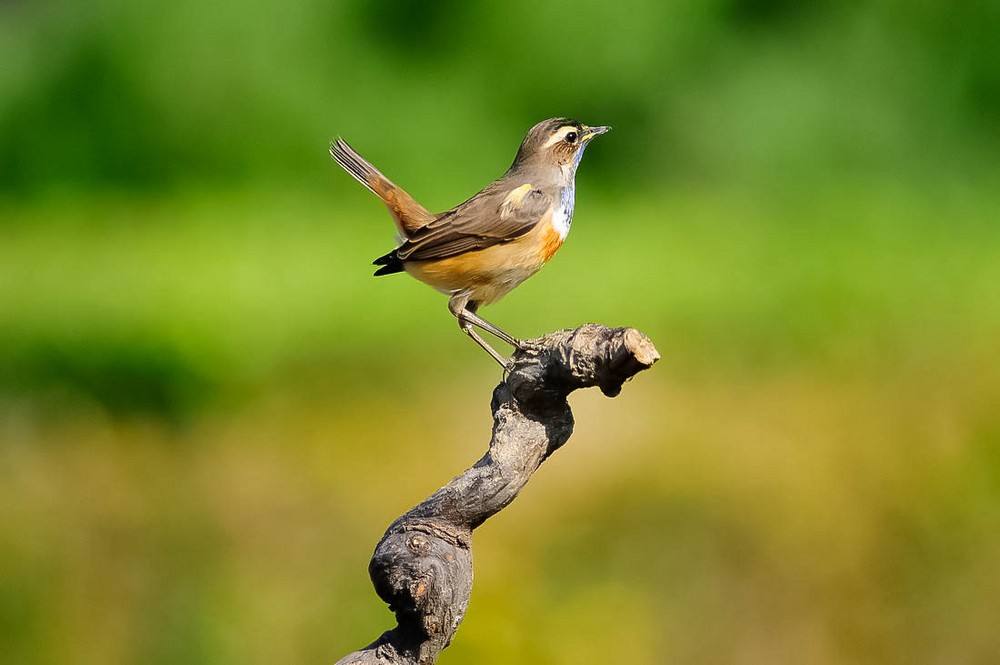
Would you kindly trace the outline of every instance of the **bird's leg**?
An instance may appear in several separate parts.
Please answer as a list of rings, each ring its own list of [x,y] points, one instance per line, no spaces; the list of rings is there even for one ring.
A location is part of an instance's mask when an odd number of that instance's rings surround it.
[[[522,343],[518,340],[498,327],[475,314],[478,304],[472,301],[467,306],[463,316],[470,323],[492,334],[501,340],[517,349],[522,349]]]
[[[474,312],[477,305],[474,301],[470,303],[468,295],[455,295],[449,301],[449,310],[457,317],[460,329],[464,332],[483,349],[506,370],[510,367],[510,361],[505,358],[484,340],[472,327],[474,323],[469,317],[471,316],[476,318]]]
[[[505,358],[488,344],[473,328],[471,324],[464,322],[460,324],[463,331],[474,341],[479,345],[506,370],[511,366],[511,362]]]

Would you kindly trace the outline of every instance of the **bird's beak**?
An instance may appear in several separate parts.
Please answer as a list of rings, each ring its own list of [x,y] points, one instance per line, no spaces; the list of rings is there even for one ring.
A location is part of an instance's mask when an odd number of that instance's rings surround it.
[[[611,126],[597,126],[593,127],[586,127],[583,137],[585,141],[588,141],[599,135],[607,133],[611,130]]]

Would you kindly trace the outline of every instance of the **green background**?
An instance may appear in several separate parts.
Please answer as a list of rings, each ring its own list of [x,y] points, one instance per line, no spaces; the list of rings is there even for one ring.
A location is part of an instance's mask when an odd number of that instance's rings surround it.
[[[566,115],[616,128],[590,146],[579,173],[574,233],[550,266],[484,314],[521,338],[590,321],[639,327],[653,338],[664,358],[613,401],[588,393],[573,396],[578,431],[513,505],[476,533],[476,583],[468,616],[442,663],[993,663],[1000,645],[1000,2],[681,0],[670,2],[195,2],[17,0],[0,4],[0,659],[6,664],[331,663],[392,625],[364,570],[384,526],[482,454],[490,434],[489,395],[499,376],[494,363],[459,332],[440,295],[405,276],[372,279],[370,260],[393,247],[392,227],[383,207],[328,160],[326,142],[339,133],[430,209],[450,208],[506,169],[526,128],[547,116]]]

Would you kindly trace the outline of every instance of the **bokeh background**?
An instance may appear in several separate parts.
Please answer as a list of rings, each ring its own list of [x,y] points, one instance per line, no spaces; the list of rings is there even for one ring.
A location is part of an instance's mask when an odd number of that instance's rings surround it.
[[[997,2],[720,0],[621,2],[265,2],[9,0],[0,4],[0,660],[7,664],[328,663],[373,639],[392,622],[367,580],[366,562],[385,525],[482,454],[490,433],[488,401],[498,368],[457,330],[440,295],[404,276],[373,280],[369,261],[393,246],[391,222],[379,203],[328,160],[326,142],[339,132],[432,210],[450,207],[505,170],[526,128],[548,116],[567,115],[616,128],[591,146],[579,173],[575,230],[557,260],[486,315],[522,337],[589,321],[634,325],[650,334],[665,357],[614,400],[575,394],[577,432],[512,506],[476,533],[477,580],[468,617],[441,663],[996,663],[1000,647],[1000,7]]]

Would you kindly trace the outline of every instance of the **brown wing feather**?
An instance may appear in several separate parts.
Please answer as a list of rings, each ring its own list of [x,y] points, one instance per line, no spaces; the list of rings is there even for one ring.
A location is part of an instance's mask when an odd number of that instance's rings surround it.
[[[498,182],[492,184],[471,199],[451,210],[441,214],[436,219],[413,233],[397,250],[398,257],[404,260],[429,260],[440,259],[510,241],[530,231],[553,205],[553,197],[539,189],[533,189],[529,184],[511,189],[509,184]]]

